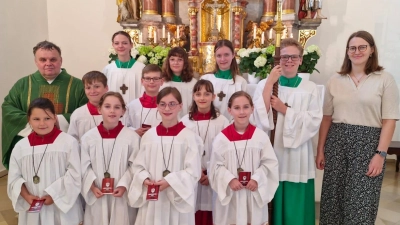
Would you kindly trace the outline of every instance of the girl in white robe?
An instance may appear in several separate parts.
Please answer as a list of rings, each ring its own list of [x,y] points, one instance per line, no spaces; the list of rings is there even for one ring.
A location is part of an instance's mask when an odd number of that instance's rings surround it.
[[[201,164],[200,155],[203,148],[202,142],[199,136],[184,126],[182,122],[178,122],[177,116],[182,107],[182,100],[179,91],[173,87],[167,87],[160,91],[157,97],[158,109],[162,117],[162,123],[156,127],[153,127],[144,134],[141,140],[140,150],[133,164],[132,169],[134,174],[131,186],[129,190],[129,199],[131,206],[139,208],[135,225],[195,225],[195,220],[194,215],[196,196],[195,190],[201,175]],[[154,201],[150,201],[146,200],[148,188],[151,185],[159,186],[158,200]]]
[[[105,67],[102,72],[106,75],[108,82],[108,86],[110,91],[118,92],[122,95],[125,102],[128,103],[139,97],[143,94],[144,90],[141,84],[141,80],[142,70],[145,66],[144,64],[136,60],[135,58],[131,56],[131,51],[133,44],[129,34],[123,31],[117,31],[112,37],[112,45],[118,55],[118,59],[112,62]]]
[[[228,40],[219,40],[216,44],[214,50],[215,57],[216,63],[216,70],[211,74],[206,74],[200,77],[203,79],[211,81],[214,87],[214,93],[216,94],[216,98],[214,101],[214,105],[219,109],[220,113],[230,120],[233,119],[232,118],[227,109],[227,105],[228,101],[232,94],[238,91],[247,91],[247,82],[240,74],[238,65],[236,61],[235,56],[234,49],[232,43]]]
[[[179,114],[179,118],[183,117],[184,115],[188,114],[190,106],[192,102],[192,92],[193,88],[197,81],[197,79],[193,78],[193,69],[189,61],[188,55],[186,51],[180,47],[175,47],[170,50],[162,68],[163,73],[164,83],[161,89],[165,87],[174,87],[178,89],[181,94],[182,98],[182,109]]]
[[[249,119],[253,110],[253,104],[250,96],[246,92],[240,91],[232,95],[228,103],[228,109],[234,119],[234,122],[217,135],[213,143],[209,178],[212,189],[217,193],[218,197],[215,203],[214,218],[214,224],[261,225],[268,223],[268,204],[272,199],[278,186],[278,162],[276,156],[266,133],[249,123]],[[242,181],[249,181],[245,187],[239,180],[242,175],[238,172],[248,172],[251,177],[243,177]]]
[[[18,214],[18,225],[57,225],[82,224],[83,220],[83,210],[79,196],[81,185],[79,147],[78,142],[71,136],[63,132],[55,126],[57,122],[54,106],[50,100],[45,98],[39,98],[32,101],[27,114],[29,123],[33,130],[31,134],[18,142],[12,151],[8,175],[8,180],[7,193],[12,202],[13,208]],[[39,213],[31,213],[27,212],[34,200],[44,200],[44,204]]]
[[[122,224],[130,225],[134,224],[136,214],[136,210],[128,206],[126,190],[129,188],[132,177],[129,168],[132,162],[130,160],[134,159],[139,149],[139,136],[132,130],[123,126],[119,120],[125,111],[125,106],[121,94],[114,92],[107,92],[101,99],[99,105],[99,109],[103,117],[103,122],[98,126],[90,130],[82,137],[81,148],[82,188],[81,193],[86,202],[85,216],[85,225],[118,225]],[[112,194],[103,194],[101,190],[103,178],[109,177],[114,179],[114,190]]]
[[[84,85],[85,94],[89,100],[87,104],[80,107],[73,112],[70,118],[70,124],[68,130],[68,134],[74,137],[80,142],[81,137],[88,131],[98,125],[102,122],[102,117],[99,113],[97,108],[101,97],[108,91],[107,80],[106,76],[102,73],[98,71],[92,71],[87,73],[82,77],[82,81]]]
[[[201,137],[204,145],[204,149],[201,158],[201,164],[202,172],[197,191],[196,212],[195,216],[196,220],[196,225],[213,225],[212,212],[212,198],[213,192],[209,184],[207,173],[209,166],[209,162],[212,150],[211,147],[213,140],[222,129],[229,125],[229,121],[222,115],[220,115],[213,104],[215,97],[213,86],[211,82],[207,80],[199,80],[193,88],[193,100],[190,112],[189,114],[184,116],[181,120],[186,127],[190,129]]]

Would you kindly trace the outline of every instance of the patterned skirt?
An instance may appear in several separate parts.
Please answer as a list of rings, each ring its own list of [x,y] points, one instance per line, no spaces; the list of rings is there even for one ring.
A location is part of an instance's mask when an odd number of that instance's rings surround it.
[[[375,154],[379,141],[381,129],[379,128],[355,125],[332,123],[329,130],[325,146],[325,165],[322,189],[320,215],[320,225],[374,225],[378,209],[381,187],[386,164],[384,164],[382,173],[376,177],[369,177],[366,175],[370,161]]]

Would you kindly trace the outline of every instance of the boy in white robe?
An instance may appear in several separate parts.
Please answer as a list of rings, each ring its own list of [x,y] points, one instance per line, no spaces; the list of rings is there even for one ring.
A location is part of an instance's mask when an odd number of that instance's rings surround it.
[[[85,74],[82,78],[83,86],[84,84],[85,93],[88,99],[89,100],[87,104],[80,107],[73,112],[70,119],[70,123],[68,131],[68,135],[69,134],[74,137],[80,142],[81,137],[88,131],[93,128],[99,125],[102,121],[102,117],[98,111],[98,105],[101,97],[108,91],[107,80],[106,76],[102,73],[98,71],[92,71]]]
[[[83,220],[83,213],[82,204],[78,196],[80,192],[81,184],[79,149],[78,143],[74,138],[55,127],[56,119],[54,107],[50,100],[43,98],[33,100],[28,111],[28,119],[33,131],[29,136],[24,138],[17,143],[12,152],[8,174],[8,180],[7,193],[12,202],[13,208],[18,214],[18,224],[25,225],[53,225],[82,224]],[[45,200],[44,204],[40,212],[34,213],[27,212],[31,205],[33,200],[40,200]],[[43,119],[47,120],[39,125],[31,121],[39,121]],[[42,111],[43,117],[35,113]],[[53,109],[48,109],[50,104]]]
[[[135,130],[138,135],[142,137],[145,132],[150,128],[159,125],[161,121],[161,116],[157,109],[156,98],[163,81],[161,74],[162,72],[158,65],[153,64],[149,64],[142,70],[142,77],[141,81],[143,86],[145,90],[142,97],[134,100],[127,105],[128,113],[128,119],[127,126]]]

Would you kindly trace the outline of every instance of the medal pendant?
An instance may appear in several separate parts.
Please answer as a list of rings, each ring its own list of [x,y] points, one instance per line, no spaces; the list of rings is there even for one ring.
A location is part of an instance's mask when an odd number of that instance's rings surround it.
[[[38,184],[40,181],[40,177],[36,175],[33,177],[33,182],[34,184]]]
[[[238,173],[245,171],[243,169],[239,167],[237,170],[238,175],[240,174]]]
[[[104,178],[110,178],[110,173],[106,172],[104,174]]]
[[[171,172],[168,170],[164,170],[163,173],[163,177],[165,177]]]

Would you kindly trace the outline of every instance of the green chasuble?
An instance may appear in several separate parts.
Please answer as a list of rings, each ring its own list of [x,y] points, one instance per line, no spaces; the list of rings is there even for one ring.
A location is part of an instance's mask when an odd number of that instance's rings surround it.
[[[8,169],[11,152],[15,144],[24,137],[18,136],[19,132],[24,129],[27,123],[27,113],[30,102],[39,97],[44,97],[49,99],[53,102],[57,114],[62,114],[69,123],[71,113],[79,107],[87,103],[87,99],[85,94],[83,85],[81,80],[68,74],[64,68],[51,84],[49,84],[38,71],[17,81],[6,96],[2,105],[2,143],[3,165]]]

